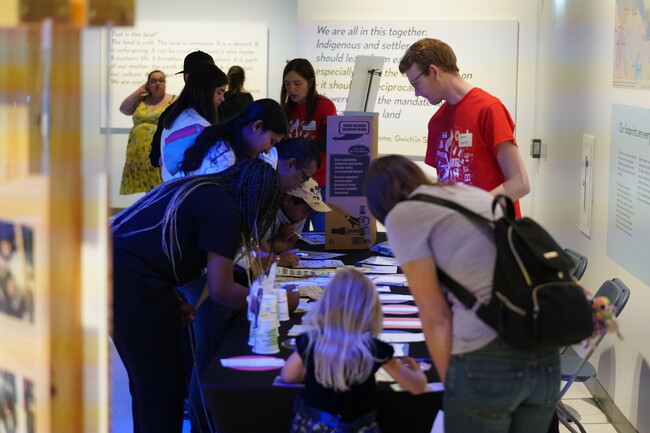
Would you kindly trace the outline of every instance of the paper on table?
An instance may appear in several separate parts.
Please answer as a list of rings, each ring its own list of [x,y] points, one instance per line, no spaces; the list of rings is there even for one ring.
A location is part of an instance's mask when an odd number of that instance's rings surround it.
[[[394,329],[422,329],[422,324],[419,318],[384,318],[383,323],[383,328],[385,329],[389,328]]]
[[[383,286],[376,286],[376,290],[379,292],[391,292],[391,290],[389,286],[385,286],[381,285]]]
[[[329,283],[331,281],[332,275],[323,275],[313,276],[314,275],[303,278],[292,278],[288,281],[284,281],[278,287],[283,287],[288,284],[297,287],[302,297],[307,297],[313,299],[319,299],[324,291],[324,289]]]
[[[307,251],[301,250],[299,255],[302,259],[315,260],[321,260],[332,259],[336,257],[344,256],[345,254],[341,253],[325,252]]]
[[[367,275],[377,285],[407,286],[408,284],[405,274],[382,274],[378,275]]]
[[[355,267],[357,270],[365,274],[397,274],[397,266],[375,265],[362,264],[362,265],[357,264]]]
[[[332,278],[334,274],[327,274],[323,275],[309,275],[302,277],[284,277],[280,284],[276,285],[276,287],[282,286],[286,286],[287,283],[293,285],[297,287],[310,286],[320,286],[324,287],[328,285]]]
[[[399,265],[397,261],[398,260],[393,257],[377,256],[373,256],[358,262],[358,264],[378,265],[383,266],[397,266]]]
[[[301,299],[296,309],[295,308],[295,312],[299,313],[302,312],[306,312],[310,309],[312,304],[311,304],[307,301],[302,300],[305,298],[301,298]]]
[[[296,336],[301,334],[305,332],[306,328],[303,324],[297,324],[290,328],[288,332],[288,336]]]
[[[425,392],[437,392],[444,391],[444,385],[440,382],[432,382],[434,383],[429,383],[427,384],[427,388]],[[407,390],[400,385],[401,384],[395,383],[390,385],[393,390],[398,392],[402,391],[406,391]]]
[[[376,382],[395,382],[395,379],[382,368],[379,368],[375,374],[375,378]]]
[[[396,382],[394,378],[387,372],[381,367],[375,374],[375,380],[378,382]],[[432,365],[419,363],[422,371],[427,371]],[[393,390],[398,391],[405,391],[406,389],[398,385],[399,389],[393,388]],[[396,354],[393,356],[401,356]],[[430,389],[426,390],[430,392]]]
[[[418,310],[416,306],[412,305],[390,304],[382,304],[382,310],[385,315],[404,315],[417,314]]]
[[[337,269],[335,268],[299,268],[301,269],[294,268],[278,267],[277,275],[282,276],[303,277],[307,277],[317,275],[332,275],[336,273]]]
[[[304,388],[304,383],[287,383],[282,381],[280,376],[276,376],[273,382],[272,386],[285,387],[300,388]]]
[[[413,301],[414,299],[412,295],[395,294],[389,293],[380,293],[379,298],[382,303],[397,303],[402,302]]]
[[[324,244],[325,242],[325,236],[324,232],[303,232],[301,233],[302,239],[303,241],[309,244],[315,245]]]
[[[323,294],[325,289],[324,286],[299,286],[299,290],[301,297],[306,297],[312,299],[319,299]]]
[[[332,268],[341,267],[345,264],[340,260],[335,260],[331,259],[329,260],[300,260],[298,268]]]
[[[424,334],[422,333],[400,332],[382,332],[379,336],[380,340],[388,343],[401,342],[421,342],[425,341]]]
[[[285,363],[284,359],[274,357],[263,356],[259,357],[245,357],[225,358],[221,359],[222,366],[227,367],[282,367]]]
[[[393,348],[394,352],[393,356],[397,357],[404,356],[408,356],[409,350],[409,344],[407,343],[390,343],[390,344]]]

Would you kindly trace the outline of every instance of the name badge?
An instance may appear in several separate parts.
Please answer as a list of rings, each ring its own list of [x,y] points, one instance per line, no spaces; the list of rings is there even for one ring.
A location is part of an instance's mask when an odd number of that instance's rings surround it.
[[[459,147],[472,147],[472,133],[462,133],[464,134],[459,134]]]
[[[306,131],[315,131],[316,129],[316,123],[315,121],[311,121],[311,122],[302,124],[302,129]]]

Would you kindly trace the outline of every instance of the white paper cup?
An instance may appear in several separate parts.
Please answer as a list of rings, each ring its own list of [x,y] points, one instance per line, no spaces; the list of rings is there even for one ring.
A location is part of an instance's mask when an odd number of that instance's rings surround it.
[[[252,347],[255,343],[255,337],[257,328],[256,327],[256,320],[251,320],[250,323],[248,345]]]
[[[260,319],[270,320],[274,323],[276,327],[279,326],[278,307],[278,301],[276,296],[273,292],[271,294],[263,296],[262,303],[260,307]]]
[[[275,294],[276,294],[278,306],[278,316],[280,321],[285,321],[289,320],[289,311],[288,306],[287,293],[284,288],[273,289]]]
[[[277,327],[269,320],[260,320],[255,335],[255,343],[252,350],[254,353],[261,354],[274,354],[279,352],[278,335]]]

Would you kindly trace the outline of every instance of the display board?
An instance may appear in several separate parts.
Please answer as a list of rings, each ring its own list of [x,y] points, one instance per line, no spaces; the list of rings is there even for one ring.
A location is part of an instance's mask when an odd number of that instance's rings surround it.
[[[650,170],[650,126],[647,121],[650,117],[650,109],[614,104],[612,110],[608,212],[607,255],[618,262],[646,284],[650,285],[650,268],[648,264],[648,246],[650,242]]]
[[[345,109],[355,59],[357,55],[373,55],[386,57],[374,111],[379,113],[379,154],[396,153],[415,156],[423,156],[426,148],[427,122],[437,109],[424,99],[415,97],[413,88],[398,69],[398,64],[407,48],[415,41],[427,37],[440,39],[448,43],[456,53],[461,74],[468,82],[485,90],[501,99],[514,119],[516,115],[517,70],[518,48],[518,21],[417,21],[363,21],[320,20],[300,23],[300,54],[314,64],[318,91],[332,100],[340,113]]]
[[[109,32],[103,31],[101,47],[102,51],[101,120],[101,127],[106,128],[107,92],[111,95],[109,111],[111,118],[110,123],[112,128],[129,128],[133,126],[131,117],[120,113],[119,108],[122,101],[146,81],[148,73],[156,69],[164,72],[167,77],[167,93],[179,95],[184,83],[182,74],[174,75],[183,69],[184,56],[193,51],[200,50],[213,55],[216,65],[226,73],[231,66],[238,65],[244,68],[246,75],[246,89],[257,99],[267,96],[267,67],[268,45],[267,26],[261,25],[190,23],[150,23],[135,27],[115,27]],[[111,65],[106,65],[104,59],[109,59]]]
[[[0,432],[24,433],[51,432],[49,415],[51,382],[50,377],[50,332],[48,276],[49,267],[47,261],[48,248],[46,220],[47,184],[45,178],[33,177],[27,179],[0,184],[0,199],[4,203],[11,203],[11,206],[2,206],[0,212],[0,330],[0,409]]]

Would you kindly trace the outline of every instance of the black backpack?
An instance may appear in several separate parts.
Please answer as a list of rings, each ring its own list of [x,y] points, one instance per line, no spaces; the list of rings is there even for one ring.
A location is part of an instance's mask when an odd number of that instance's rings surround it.
[[[592,334],[593,329],[591,308],[584,291],[570,272],[575,264],[571,258],[553,239],[547,231],[530,218],[515,219],[512,201],[504,195],[495,196],[492,206],[493,215],[497,205],[501,206],[504,216],[492,221],[454,202],[424,194],[416,194],[411,200],[425,201],[453,209],[476,223],[490,226],[494,231],[497,255],[493,278],[492,297],[488,304],[483,304],[469,291],[439,268],[437,270],[439,279],[456,297],[463,304],[497,332],[508,343],[519,348],[527,349],[560,347],[578,343]]]

